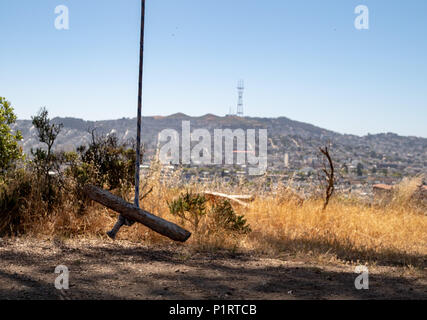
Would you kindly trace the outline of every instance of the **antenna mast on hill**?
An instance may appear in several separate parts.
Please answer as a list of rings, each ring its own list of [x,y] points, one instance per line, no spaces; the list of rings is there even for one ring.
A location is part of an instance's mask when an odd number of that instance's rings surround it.
[[[244,116],[244,108],[243,101],[244,85],[244,81],[242,80],[241,79],[238,83],[237,89],[238,91],[238,97],[237,112],[237,116],[242,117]]]

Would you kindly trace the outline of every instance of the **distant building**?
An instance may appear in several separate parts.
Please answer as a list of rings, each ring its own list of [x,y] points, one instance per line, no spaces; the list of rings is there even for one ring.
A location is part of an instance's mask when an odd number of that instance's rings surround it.
[[[284,162],[285,168],[289,168],[289,155],[290,154],[286,153],[284,158]]]

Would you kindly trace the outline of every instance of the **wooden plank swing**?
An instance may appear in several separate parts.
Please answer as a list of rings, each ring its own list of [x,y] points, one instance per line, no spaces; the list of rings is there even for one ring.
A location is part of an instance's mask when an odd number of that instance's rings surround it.
[[[185,242],[191,235],[191,233],[182,228],[177,225],[165,220],[139,208],[137,206],[127,202],[119,197],[97,187],[88,185],[84,190],[86,194],[90,196],[91,199],[105,206],[110,209],[121,213],[122,216],[130,221],[136,221],[148,227],[154,231],[176,241]]]
[[[139,203],[140,169],[141,145],[141,128],[142,106],[142,90],[143,68],[144,38],[145,14],[145,0],[141,0],[141,24],[140,47],[139,72],[138,101],[137,130],[136,160],[135,181],[135,197],[133,205],[118,197],[106,191],[94,186],[89,185],[85,186],[84,191],[91,200],[95,201],[120,214],[119,218],[112,230],[107,233],[110,238],[114,240],[121,227],[124,225],[131,226],[136,222],[143,224],[154,231],[175,241],[186,242],[191,235],[191,233],[175,224],[158,217],[146,211],[140,209]]]

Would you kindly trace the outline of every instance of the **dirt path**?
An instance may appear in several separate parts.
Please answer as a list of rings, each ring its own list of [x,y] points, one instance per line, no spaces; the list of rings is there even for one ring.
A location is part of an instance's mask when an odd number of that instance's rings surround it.
[[[308,262],[283,259],[274,259],[246,254],[217,253],[213,254],[196,254],[180,246],[149,247],[125,242],[113,243],[99,240],[89,241],[48,242],[28,239],[0,240],[0,299],[230,299],[235,300],[246,299],[389,299],[427,299],[427,277],[422,273],[408,273],[403,268],[391,267],[374,267],[370,268],[369,290],[356,291],[354,284],[355,279],[354,266],[335,264],[320,266]],[[54,271],[57,265],[66,265],[70,271],[70,289],[66,291],[55,290],[54,282],[57,275]]]

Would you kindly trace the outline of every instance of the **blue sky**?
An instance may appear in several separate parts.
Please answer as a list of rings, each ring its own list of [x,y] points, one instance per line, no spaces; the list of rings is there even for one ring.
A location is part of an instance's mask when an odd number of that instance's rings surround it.
[[[245,115],[268,117],[284,116],[340,132],[362,135],[369,133],[389,132],[427,137],[427,0],[396,1],[392,0],[292,0],[147,0],[143,115],[165,115],[181,112],[196,116],[208,113],[223,115],[236,108],[237,98],[236,86],[239,79],[245,79]],[[140,0],[0,0],[0,94],[12,102],[20,119],[27,119],[45,105],[53,116],[70,116],[93,120],[136,117]],[[370,30],[358,30],[354,27],[355,7],[362,4],[370,9]],[[55,30],[55,8],[58,4],[69,7],[70,30]]]

